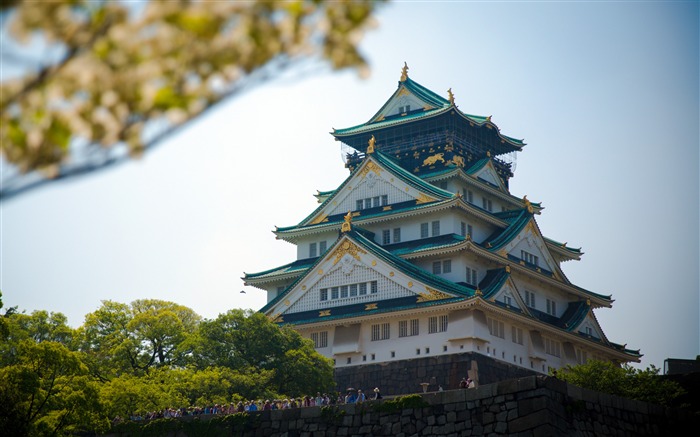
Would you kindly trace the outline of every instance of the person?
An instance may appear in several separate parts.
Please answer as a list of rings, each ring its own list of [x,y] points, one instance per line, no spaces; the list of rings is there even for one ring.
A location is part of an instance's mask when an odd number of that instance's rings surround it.
[[[467,377],[467,388],[474,388],[474,384],[473,380],[470,379],[472,378]]]
[[[438,390],[438,391],[442,392],[443,390],[443,388],[440,384]]]
[[[358,389],[358,392],[356,402],[359,403],[363,402],[366,400],[366,396],[365,395],[362,391]]]
[[[374,400],[382,399],[382,396],[378,387],[375,387],[374,390]]]
[[[467,388],[468,386],[468,382],[466,377],[463,377],[461,381],[460,382],[459,387],[462,388]]]

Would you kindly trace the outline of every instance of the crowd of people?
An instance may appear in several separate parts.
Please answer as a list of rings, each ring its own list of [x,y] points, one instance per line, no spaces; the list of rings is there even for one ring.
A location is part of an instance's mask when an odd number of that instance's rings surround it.
[[[162,410],[149,412],[145,414],[134,414],[128,419],[135,421],[163,418],[174,418],[186,416],[213,415],[221,415],[269,410],[274,410],[317,406],[359,403],[369,400],[383,399],[379,388],[374,388],[372,395],[367,395],[360,389],[348,389],[345,395],[341,393],[330,394],[317,392],[316,396],[306,396],[297,398],[266,400],[250,400],[227,404],[216,404],[204,407],[166,408]],[[113,422],[118,423],[124,420],[120,417],[116,417]]]

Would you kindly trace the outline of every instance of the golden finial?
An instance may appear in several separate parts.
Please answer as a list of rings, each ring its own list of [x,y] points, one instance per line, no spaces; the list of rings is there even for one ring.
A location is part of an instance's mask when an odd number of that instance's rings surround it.
[[[491,152],[489,151],[487,151],[486,156],[490,158],[491,156]]]
[[[344,221],[341,227],[341,232],[344,233],[351,231],[351,228],[352,214],[350,210],[344,217]]]
[[[567,242],[564,242],[562,245],[562,247],[566,247],[567,246]]]
[[[487,122],[491,122],[491,120],[492,116],[490,115],[488,116],[487,116],[486,120]]]
[[[524,202],[526,206],[528,206],[532,203],[527,199],[527,195],[524,195],[523,198],[523,202]]]
[[[592,305],[591,304],[591,302],[589,298],[586,300],[587,307],[588,306]]]
[[[481,290],[477,286],[477,289],[475,291],[475,295],[478,296],[482,296],[483,294]]]
[[[400,82],[405,82],[408,77],[408,69],[409,69],[406,62],[405,61],[404,66],[402,69],[401,75]]]
[[[374,153],[374,148],[376,140],[375,139],[374,135],[372,135],[368,142],[367,154],[371,154]]]
[[[450,87],[447,91],[448,95],[448,99],[450,103],[450,105],[455,106],[454,95],[452,91]]]
[[[505,269],[506,273],[510,273],[511,271],[511,269],[509,265],[505,266]]]

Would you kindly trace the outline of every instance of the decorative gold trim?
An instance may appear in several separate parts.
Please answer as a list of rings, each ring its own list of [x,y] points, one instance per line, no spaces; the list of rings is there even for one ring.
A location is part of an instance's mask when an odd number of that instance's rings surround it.
[[[331,310],[321,310],[319,313],[319,317],[331,316]]]
[[[475,296],[483,296],[483,292],[477,287],[477,289],[475,291]]]
[[[410,95],[410,92],[404,87],[406,86],[402,86],[397,94],[396,98],[397,97],[400,97],[404,95]]]
[[[389,274],[390,277],[393,277],[394,276],[394,272],[392,270]]]
[[[271,316],[268,316],[269,320],[273,323],[281,323],[284,321],[281,313],[276,314]]]
[[[375,141],[375,138],[373,134],[370,139],[368,141],[367,154],[371,154],[374,153],[376,139]]]
[[[313,225],[318,224],[324,222],[328,222],[328,214],[322,214],[319,216],[309,224]]]
[[[463,157],[458,155],[454,155],[452,159],[446,162],[446,164],[450,164],[451,163],[459,167],[464,167],[465,165],[465,163]]]
[[[411,281],[409,281],[407,285],[410,289],[411,288],[413,287],[413,282]]]
[[[371,304],[366,304],[365,309],[365,311],[373,310],[378,309],[377,304],[378,303],[369,303]]]
[[[426,293],[419,293],[416,303],[443,299],[451,297],[450,295],[444,293],[426,286]]]
[[[290,305],[290,303],[289,299],[286,299],[284,302],[285,305],[288,306]]]
[[[434,201],[435,199],[431,197],[426,195],[423,193],[419,193],[418,197],[416,199],[416,203],[417,205],[420,204],[428,203]]]
[[[359,261],[360,261],[359,253],[366,254],[367,252],[356,245],[350,241],[346,241],[335,250],[332,255],[335,257],[333,264],[337,264],[344,255],[349,254],[354,258]]]
[[[380,115],[375,121],[375,122],[379,122],[384,120],[385,118],[384,114]]]
[[[511,271],[511,269],[509,265],[508,264],[505,268],[506,273],[510,273]]]
[[[381,175],[381,170],[383,169],[372,161],[369,161],[362,169],[360,172],[360,176],[364,178],[367,174],[371,171],[375,173],[379,176]]]
[[[371,264],[373,267],[377,265],[376,259],[375,261],[374,259],[371,263]]]
[[[344,221],[342,225],[341,226],[341,233],[346,233],[351,231],[352,227],[351,223],[352,221],[352,216],[353,216],[351,211],[349,211],[344,217]]]
[[[406,62],[405,62],[401,72],[400,82],[405,82],[408,77],[408,69],[409,69]]]
[[[318,271],[318,275],[323,275],[324,272],[323,269],[319,269]]]
[[[301,287],[303,291],[305,291],[307,287],[305,286],[307,285],[302,285],[302,287]]]
[[[392,210],[392,206],[384,206],[382,210],[384,211],[388,211]]]
[[[451,106],[455,106],[454,95],[452,91],[450,87],[447,91],[448,95],[448,99],[449,101]]]
[[[440,161],[444,164],[446,163],[444,157],[444,153],[440,152],[428,157],[424,160],[422,165],[423,167],[433,165]]]

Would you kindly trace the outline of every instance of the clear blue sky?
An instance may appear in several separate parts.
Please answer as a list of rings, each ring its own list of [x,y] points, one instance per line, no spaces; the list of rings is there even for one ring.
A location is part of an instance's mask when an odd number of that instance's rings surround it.
[[[376,27],[361,43],[371,65],[371,76],[364,80],[350,72],[295,76],[262,86],[222,105],[140,160],[74,182],[58,183],[1,204],[1,284],[4,304],[30,312],[37,309],[66,313],[72,326],[77,326],[106,299],[127,303],[140,298],[157,298],[181,303],[210,319],[231,308],[261,308],[265,303],[265,292],[242,285],[241,276],[286,263],[296,258],[293,245],[274,239],[273,227],[296,224],[317,206],[313,193],[334,188],[346,177],[339,146],[328,131],[366,122],[394,91],[405,61],[412,79],[441,94],[451,87],[461,111],[490,116],[504,134],[526,140],[511,183],[512,194],[542,203],[545,209],[537,221],[546,236],[584,250],[583,260],[562,265],[571,282],[596,293],[613,294],[613,308],[595,312],[608,338],[644,353],[641,365],[662,367],[665,358],[693,358],[700,353],[699,290],[699,11],[697,2],[395,2],[381,9]]]

